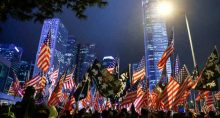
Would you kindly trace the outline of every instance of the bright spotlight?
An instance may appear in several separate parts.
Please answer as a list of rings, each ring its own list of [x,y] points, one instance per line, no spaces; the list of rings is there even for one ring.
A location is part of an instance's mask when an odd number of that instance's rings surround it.
[[[159,13],[162,15],[166,16],[170,15],[173,11],[173,6],[171,2],[167,1],[161,1],[159,4]]]

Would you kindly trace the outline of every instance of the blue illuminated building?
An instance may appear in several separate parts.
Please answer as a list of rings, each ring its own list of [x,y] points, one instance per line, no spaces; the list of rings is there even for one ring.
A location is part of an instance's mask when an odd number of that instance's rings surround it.
[[[158,70],[157,65],[157,64],[161,57],[168,44],[168,39],[166,25],[165,21],[161,15],[162,14],[159,14],[158,10],[160,0],[142,0],[143,9],[144,35],[145,59],[146,57],[146,72],[147,78],[149,81],[149,85],[151,92],[155,86],[158,82],[160,78],[161,74],[161,71]],[[167,73],[168,77],[170,76],[171,72],[171,64],[169,59],[166,66],[167,68]]]
[[[37,66],[36,67],[37,61],[37,60],[40,50],[40,48],[42,44],[46,37],[49,30],[50,28],[51,30],[51,49],[50,68],[49,73],[58,68],[60,69],[59,74],[61,74],[66,68],[65,59],[64,61],[66,48],[66,43],[68,39],[68,31],[60,20],[61,19],[55,18],[51,19],[49,19],[45,20],[42,29],[40,39],[37,52],[36,59],[35,63],[34,72],[33,74],[35,75],[39,73],[39,70]]]

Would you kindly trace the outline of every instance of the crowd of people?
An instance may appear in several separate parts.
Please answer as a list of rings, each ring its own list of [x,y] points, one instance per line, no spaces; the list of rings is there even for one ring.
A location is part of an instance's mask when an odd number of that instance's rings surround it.
[[[134,106],[132,105],[129,111],[125,108],[116,110],[117,109],[113,109],[103,110],[101,113],[97,111],[92,111],[92,110],[88,108],[84,108],[80,110],[74,109],[73,112],[65,111],[61,108],[56,107],[54,106],[48,107],[45,103],[37,104],[36,104],[34,96],[35,91],[33,87],[28,87],[25,92],[25,94],[21,102],[18,102],[14,105],[8,105],[4,104],[0,106],[0,118],[197,118],[219,118],[220,116],[219,112],[220,113],[219,109],[216,111],[209,111],[211,112],[204,114],[206,113],[201,112],[198,114],[197,112],[197,114],[187,109],[184,113],[168,111],[167,112],[161,111],[150,111],[146,109],[141,109],[141,112],[139,113],[136,112]]]

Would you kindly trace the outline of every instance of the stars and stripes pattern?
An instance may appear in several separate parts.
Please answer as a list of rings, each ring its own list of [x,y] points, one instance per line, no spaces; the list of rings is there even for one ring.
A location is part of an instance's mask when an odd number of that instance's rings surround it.
[[[59,69],[57,69],[51,73],[49,77],[50,81],[51,81],[51,85],[54,86],[59,74]]]
[[[134,84],[139,80],[143,80],[145,75],[145,60],[144,55],[141,60],[138,65],[138,66],[133,73],[132,78],[132,84]]]
[[[109,73],[113,74],[115,70],[116,64],[117,63],[115,58],[110,65],[109,64],[107,68],[106,68],[109,72]]]
[[[216,99],[216,100],[220,100],[220,91],[214,95]]]
[[[41,80],[41,78],[40,73],[38,74],[31,79],[25,82],[25,88],[29,86],[33,86],[35,88],[37,85]]]
[[[201,101],[199,100],[205,98],[209,96],[209,91],[200,90],[195,100],[198,102],[199,101]]]
[[[20,81],[18,79],[16,74],[14,72],[14,78],[12,83],[10,87],[8,92],[10,95],[17,96],[18,95],[23,96],[23,91],[20,85]]]
[[[46,77],[43,75],[41,78],[41,79],[38,83],[35,88],[37,90],[43,91],[44,87],[45,89],[46,84],[47,80],[46,82]]]
[[[135,84],[131,86],[131,87],[127,92],[127,93],[123,99],[121,105],[122,106],[126,105],[130,103],[133,103],[136,98],[137,94],[137,89],[139,82],[136,82]]]
[[[167,61],[169,58],[174,52],[174,44],[173,39],[171,42],[164,52],[161,58],[158,62],[157,67],[158,65],[158,69],[162,71],[166,65]]]
[[[63,85],[66,75],[66,70],[62,75],[57,84],[53,92],[48,101],[48,106],[56,105],[54,106],[58,105],[59,101],[59,98],[63,95],[62,88],[63,90]]]
[[[142,87],[140,84],[137,89],[137,94],[135,102],[134,100],[134,105],[137,111],[139,111],[141,107],[141,101],[143,97],[144,93],[143,89],[142,91]]]
[[[215,99],[213,95],[210,93],[209,92],[208,96],[205,97],[205,102],[207,106],[209,106],[215,103]]]
[[[91,91],[89,90],[88,89],[87,94],[86,98],[85,98],[82,100],[81,101],[83,107],[87,107],[91,102],[92,96],[91,95]]]
[[[64,83],[64,89],[68,90],[66,89],[71,90],[72,90],[73,87],[76,88],[76,85],[73,79],[75,68],[75,66],[72,71],[69,75],[67,75],[65,80]]]
[[[191,76],[190,75],[185,79],[184,80],[184,81],[180,86],[178,91],[174,100],[173,106],[176,106],[181,102],[179,101],[183,102],[185,101],[181,101],[183,99],[180,99],[184,96],[185,97],[189,97],[187,96],[186,96],[190,90],[193,84],[193,81]]]
[[[99,111],[99,95],[98,91],[96,91],[93,104],[95,110],[98,111]]]
[[[161,101],[164,105],[166,109],[167,108],[169,109],[173,107],[173,103],[178,91],[180,87],[180,85],[177,81],[176,82],[172,76],[171,75],[170,80],[167,86],[163,92],[161,97]]]
[[[37,63],[38,68],[44,72],[44,73],[48,72],[50,65],[50,59],[51,53],[50,55],[51,51],[50,53],[51,38],[51,31],[50,28],[47,34],[47,37],[46,38],[41,46],[38,58]]]

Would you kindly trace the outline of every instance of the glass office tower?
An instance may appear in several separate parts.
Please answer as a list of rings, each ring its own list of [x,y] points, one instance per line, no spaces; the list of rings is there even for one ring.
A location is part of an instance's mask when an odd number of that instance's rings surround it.
[[[157,64],[161,57],[168,44],[168,39],[166,25],[165,21],[159,12],[159,8],[158,10],[160,0],[142,0],[143,14],[144,35],[145,58],[146,58],[146,73],[147,78],[149,81],[149,86],[151,91],[152,91],[160,79],[161,75],[161,71],[157,69]],[[171,65],[170,60],[168,60],[167,65],[167,73],[168,77],[170,76],[171,72]]]
[[[46,37],[49,30],[50,28],[51,30],[51,49],[50,68],[49,73],[58,68],[59,65],[59,74],[63,73],[66,68],[65,59],[64,61],[66,49],[66,43],[68,39],[68,32],[67,30],[61,21],[57,18],[52,18],[54,19],[49,19],[45,20],[43,25],[42,30],[38,47],[38,51],[37,51],[35,64],[34,71],[34,75],[38,74],[39,72],[39,70],[37,66],[37,61],[40,50],[40,48],[42,44]]]

